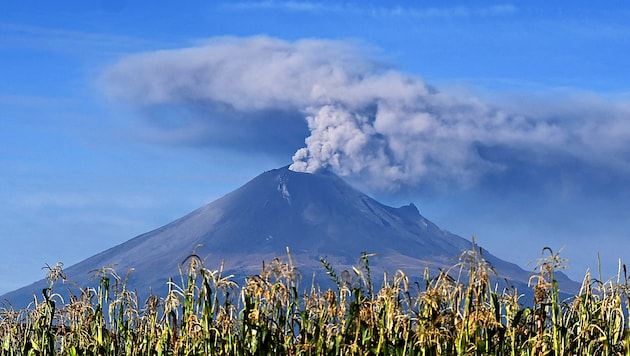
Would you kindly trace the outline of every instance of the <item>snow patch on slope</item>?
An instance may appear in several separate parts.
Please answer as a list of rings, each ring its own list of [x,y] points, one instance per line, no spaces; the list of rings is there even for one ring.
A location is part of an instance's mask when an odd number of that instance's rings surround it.
[[[291,205],[291,196],[286,183],[285,176],[280,174],[277,178],[278,185],[277,186],[277,190],[281,193],[283,198]]]

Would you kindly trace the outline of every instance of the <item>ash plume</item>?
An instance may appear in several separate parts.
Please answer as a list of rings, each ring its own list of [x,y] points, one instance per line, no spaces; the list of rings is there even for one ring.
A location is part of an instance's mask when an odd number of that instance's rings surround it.
[[[433,88],[417,76],[405,73],[386,63],[374,48],[355,42],[306,39],[292,42],[264,36],[243,38],[226,37],[212,39],[189,48],[143,53],[126,57],[109,67],[102,76],[103,87],[110,97],[125,103],[149,116],[165,137],[176,138],[181,145],[224,145],[245,151],[266,150],[264,142],[280,142],[280,151],[294,154],[291,170],[307,172],[329,169],[343,176],[360,177],[371,186],[389,190],[433,181],[467,185],[502,172],[529,169],[547,169],[552,171],[569,162],[628,175],[630,163],[626,142],[630,137],[630,105],[624,98],[612,100],[588,94],[558,96],[555,100],[532,98],[499,106],[470,95],[461,95]]]

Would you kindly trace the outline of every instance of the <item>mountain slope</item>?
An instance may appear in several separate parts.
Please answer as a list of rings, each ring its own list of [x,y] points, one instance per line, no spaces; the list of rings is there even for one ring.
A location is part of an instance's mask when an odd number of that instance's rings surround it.
[[[88,271],[114,265],[123,276],[129,268],[135,268],[128,282],[143,296],[151,289],[159,293],[165,291],[168,278],[179,276],[178,266],[197,246],[196,254],[204,258],[208,267],[217,268],[224,259],[226,272],[241,277],[259,272],[263,261],[269,262],[275,257],[286,257],[286,247],[290,246],[293,259],[307,281],[315,271],[321,278],[327,278],[319,260],[323,256],[337,269],[342,270],[354,266],[362,251],[378,254],[369,261],[375,273],[385,270],[392,272],[401,269],[411,276],[421,276],[427,264],[434,269],[453,266],[460,252],[471,247],[471,242],[441,229],[420,215],[414,204],[397,208],[386,206],[356,190],[334,174],[328,173],[311,174],[294,172],[285,167],[263,173],[240,188],[209,204],[173,222],[100,253],[66,269],[66,276],[83,287],[90,282]],[[501,275],[522,286],[527,283],[529,273],[484,251],[483,255]],[[3,296],[19,305],[29,300],[45,286],[44,280]]]

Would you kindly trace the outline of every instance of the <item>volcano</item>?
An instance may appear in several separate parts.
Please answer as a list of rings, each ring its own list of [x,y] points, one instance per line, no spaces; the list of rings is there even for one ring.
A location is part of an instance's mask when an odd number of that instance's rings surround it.
[[[193,252],[203,259],[206,267],[216,270],[224,260],[224,274],[233,274],[236,282],[240,284],[245,276],[260,273],[263,261],[269,262],[278,257],[286,257],[288,246],[295,265],[310,285],[313,274],[318,282],[329,278],[320,261],[323,256],[337,270],[351,269],[364,252],[374,254],[369,261],[374,272],[403,270],[408,276],[421,278],[427,265],[432,271],[453,266],[462,251],[472,248],[470,241],[441,229],[421,215],[415,205],[411,204],[397,208],[386,206],[355,189],[333,173],[325,172],[311,174],[292,171],[285,167],[263,173],[236,190],[160,228],[138,236],[67,268],[66,277],[81,286],[94,285],[88,272],[112,265],[122,277],[131,269],[128,288],[137,290],[139,296],[146,296],[150,290],[162,297],[170,277],[179,280],[179,265]],[[500,259],[481,248],[483,257],[495,268],[501,280],[506,279],[524,291],[531,274],[518,266]],[[2,296],[18,306],[25,305],[48,284],[43,280]],[[558,281],[572,289],[577,285],[561,274],[557,274]]]

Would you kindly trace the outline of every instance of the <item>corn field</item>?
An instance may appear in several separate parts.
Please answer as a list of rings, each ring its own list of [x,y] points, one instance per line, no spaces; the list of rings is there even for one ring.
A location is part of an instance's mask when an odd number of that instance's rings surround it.
[[[25,309],[16,310],[5,300],[0,309],[0,355],[630,355],[630,335],[628,317],[630,288],[625,266],[620,264],[618,278],[605,282],[595,279],[587,272],[578,295],[563,300],[553,273],[563,268],[565,261],[546,247],[529,283],[534,296],[529,306],[524,306],[523,295],[511,287],[500,290],[493,283],[493,270],[473,244],[472,250],[463,252],[452,268],[430,276],[427,269],[422,283],[410,283],[403,271],[376,277],[371,275],[368,254],[363,254],[356,268],[338,273],[325,259],[321,261],[334,287],[324,290],[315,284],[299,291],[300,278],[289,253],[285,261],[277,259],[263,266],[260,274],[246,278],[243,286],[236,285],[231,276],[224,276],[222,270],[208,270],[199,256],[193,254],[181,263],[181,280],[168,282],[169,292],[164,296],[150,296],[141,304],[135,292],[127,289],[127,276],[121,278],[111,266],[92,272],[99,283],[97,287],[81,289],[81,294],[64,298],[55,291],[55,284],[66,278],[61,265],[46,266],[49,287]]]

